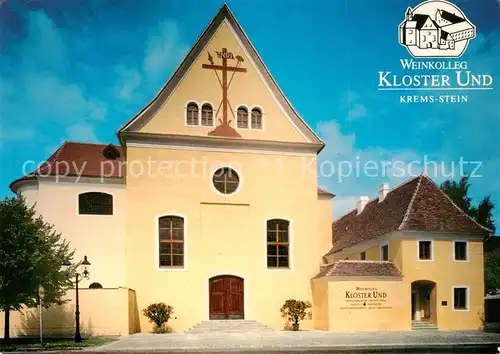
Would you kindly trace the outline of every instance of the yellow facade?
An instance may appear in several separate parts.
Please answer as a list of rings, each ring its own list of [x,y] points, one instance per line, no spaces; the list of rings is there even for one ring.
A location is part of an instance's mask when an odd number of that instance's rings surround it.
[[[281,330],[286,324],[280,313],[281,306],[289,298],[313,302],[313,319],[301,322],[301,328],[343,332],[375,330],[410,330],[412,322],[412,283],[422,281],[435,284],[431,300],[431,319],[440,329],[478,329],[481,324],[483,285],[482,242],[470,238],[468,262],[453,262],[453,238],[448,235],[397,232],[355,245],[332,255],[323,256],[332,246],[332,195],[318,193],[317,156],[324,145],[286,100],[225,5],[188,57],[155,99],[119,131],[119,138],[126,152],[125,178],[104,182],[89,177],[76,183],[71,177],[57,182],[46,178],[24,182],[18,190],[75,248],[77,261],[87,255],[92,264],[90,279],[82,281],[81,288],[87,288],[93,282],[101,283],[105,289],[81,291],[81,307],[83,326],[88,333],[98,335],[125,334],[151,331],[152,326],[141,311],[151,303],[164,302],[175,309],[169,324],[175,332],[185,331],[202,321],[210,319],[210,280],[221,275],[231,275],[243,280],[243,317]],[[365,252],[367,260],[380,261],[380,245],[389,243],[389,258],[402,273],[403,278],[317,277],[322,259],[328,263],[338,260],[361,260],[361,252]],[[241,137],[233,137],[209,135],[222,120],[220,76],[202,66],[214,59],[221,62],[216,53],[224,49],[242,58],[237,62],[247,71],[235,73],[228,91],[230,125]],[[159,218],[173,215],[183,219],[183,266],[159,266],[160,239]],[[267,220],[282,219],[289,223],[288,246],[289,267],[273,268],[267,265]],[[114,214],[108,216],[78,215],[78,194],[88,191],[106,192],[113,195]],[[187,125],[186,108],[191,101],[200,107],[207,102],[215,109],[214,126]],[[238,173],[239,185],[233,194],[223,194],[214,187],[213,174],[220,167],[229,167]],[[262,113],[262,129],[237,128],[236,109],[241,106],[251,109],[257,106]],[[469,311],[452,311],[452,286],[467,286],[470,290]],[[356,307],[348,300],[350,291],[385,293],[384,301]],[[417,242],[422,236],[433,240],[433,261],[417,261]],[[27,315],[12,313],[12,335],[22,334]],[[52,327],[69,329],[71,322]],[[54,311],[69,311],[72,301],[67,306]],[[38,328],[33,324],[25,327],[31,331]]]
[[[426,306],[431,315],[430,321],[440,329],[449,330],[476,330],[483,327],[484,295],[483,242],[476,237],[467,238],[466,236],[433,233],[399,232],[377,239],[364,242],[327,257],[329,262],[342,259],[359,259],[361,251],[366,253],[366,260],[376,261],[381,260],[380,245],[389,244],[390,259],[404,275],[401,285],[401,294],[412,290],[412,284],[419,282],[430,282],[435,284],[429,302]],[[453,310],[453,287],[466,287],[468,291],[468,310]],[[418,260],[418,244],[419,240],[432,241],[432,260]],[[467,241],[468,261],[454,261],[454,241]],[[407,303],[411,306],[411,295],[407,292],[405,296]],[[408,320],[413,317],[410,306],[406,312]]]

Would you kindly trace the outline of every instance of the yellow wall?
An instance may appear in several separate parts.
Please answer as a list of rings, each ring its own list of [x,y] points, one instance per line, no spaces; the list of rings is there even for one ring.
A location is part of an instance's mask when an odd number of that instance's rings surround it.
[[[106,288],[125,286],[125,204],[125,184],[99,183],[99,179],[88,179],[82,178],[77,184],[75,178],[67,178],[61,177],[59,181],[52,179],[40,179],[38,183],[20,189],[19,193],[24,196],[29,205],[36,203],[36,212],[43,216],[44,220],[54,225],[56,231],[70,243],[70,248],[75,250],[74,258],[75,262],[81,261],[86,254],[91,264],[89,268],[90,275],[89,279],[82,279],[80,286],[86,289],[92,282],[97,282]],[[113,215],[79,215],[78,202],[78,194],[87,192],[104,192],[113,195]]]
[[[325,330],[329,330],[329,308],[328,301],[329,303],[328,290],[328,281],[325,276],[318,279],[314,279],[311,281],[313,305],[312,309],[313,317],[313,325],[315,329]]]
[[[410,312],[411,308],[411,303],[407,301],[410,295],[408,288],[404,286],[404,282],[397,280],[357,280],[354,278],[339,280],[332,278],[328,281],[328,303],[329,331],[336,332],[377,331],[392,331],[409,330],[411,326],[410,316],[401,315]],[[346,292],[356,293],[357,292],[372,294],[370,298],[347,298]],[[386,294],[386,298],[382,299],[373,299],[373,291]]]
[[[471,240],[464,236],[458,236],[411,232],[413,233],[395,233],[389,240],[385,239],[373,240],[357,245],[338,253],[327,256],[328,262],[344,259],[346,256],[350,259],[359,259],[359,254],[362,250],[366,250],[366,260],[380,260],[379,245],[389,241],[390,248],[390,259],[403,273],[405,287],[411,291],[412,282],[421,280],[435,282],[437,286],[431,297],[431,319],[441,329],[451,329],[460,330],[481,328],[482,324],[484,288],[483,267],[483,245],[481,240]],[[469,287],[469,311],[454,311],[452,293],[454,286],[464,286]],[[433,261],[423,261],[417,260],[417,243],[419,239],[424,240],[433,240]],[[469,260],[465,262],[457,262],[453,260],[453,240],[468,241]],[[411,319],[411,306],[407,316]],[[442,306],[442,301],[447,301],[447,306]],[[407,301],[411,304],[411,294]]]
[[[129,304],[129,297],[133,297],[133,291],[123,288],[116,289],[81,289],[79,293],[80,311],[80,323],[82,336],[119,335],[125,335],[136,332],[130,330],[129,311],[133,305],[131,300]],[[43,310],[43,321],[44,335],[74,335],[75,327],[75,293],[72,289],[65,297],[70,301],[62,306],[54,306]],[[11,336],[30,335],[39,335],[39,313],[38,309],[25,309],[21,311],[11,312],[10,321]],[[0,332],[4,332],[4,313],[0,311]]]
[[[402,265],[402,270],[405,277],[405,281],[410,288],[413,281],[428,280],[436,283],[437,326],[441,329],[452,329],[456,330],[469,329],[478,329],[482,327],[482,319],[484,301],[483,254],[483,245],[481,240],[468,242],[469,252],[469,262],[457,262],[453,260],[453,239],[440,239],[436,237],[433,242],[434,257],[433,261],[417,261],[417,241],[413,239],[403,239],[402,244],[402,254],[404,254]],[[454,311],[452,297],[453,286],[469,286],[469,311]],[[441,301],[447,301],[447,306],[442,306]]]
[[[318,202],[316,167],[316,156],[294,156],[264,155],[268,162],[264,168],[259,165],[262,157],[256,154],[192,151],[132,147],[128,147],[128,160],[145,162],[149,159],[153,161],[206,161],[206,166],[231,165],[239,172],[241,187],[234,195],[224,196],[217,193],[212,186],[212,172],[217,167],[193,173],[188,165],[181,165],[176,175],[163,177],[146,173],[136,177],[131,164],[127,173],[127,256],[127,285],[136,290],[139,311],[153,302],[163,301],[174,307],[175,314],[171,324],[175,332],[185,330],[199,322],[209,318],[209,278],[223,274],[232,274],[244,278],[245,318],[260,321],[276,328],[283,328],[284,321],[280,315],[280,308],[287,298],[311,300],[310,280],[318,271],[322,254],[331,242],[330,223],[326,216],[331,210],[331,201]],[[171,214],[185,217],[185,269],[158,269],[157,230],[158,217]],[[284,218],[290,220],[291,240],[290,254],[291,268],[286,270],[266,269],[266,220],[271,218]],[[151,326],[141,315],[141,331],[148,331]],[[312,173],[302,171],[302,164],[312,162]],[[311,326],[311,321],[305,321],[303,327]],[[325,231],[318,235],[319,224]]]
[[[185,125],[185,111],[188,101],[193,100],[199,104],[209,101],[216,111],[222,99],[222,93],[220,85],[214,71],[202,68],[202,64],[209,64],[207,51],[213,56],[216,64],[221,65],[215,53],[225,47],[230,53],[244,57],[244,62],[239,66],[247,69],[247,73],[235,73],[228,94],[228,99],[234,112],[239,105],[246,105],[249,110],[254,106],[259,106],[263,112],[263,130],[237,129],[233,115],[228,111],[228,119],[232,121],[231,126],[236,129],[243,138],[279,141],[303,142],[307,141],[290,122],[277,103],[253,66],[250,59],[236,40],[227,24],[223,22],[218,30],[171,95],[156,116],[139,131],[150,133],[163,133],[206,136],[214,127],[194,127]],[[237,60],[228,60],[228,65],[235,65]],[[222,108],[217,116],[222,119]]]

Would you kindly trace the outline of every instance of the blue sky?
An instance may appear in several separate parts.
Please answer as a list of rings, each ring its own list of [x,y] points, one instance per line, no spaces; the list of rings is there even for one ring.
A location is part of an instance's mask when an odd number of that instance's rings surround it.
[[[461,157],[469,161],[482,161],[481,178],[473,178],[471,192],[476,202],[489,193],[497,205],[494,218],[500,223],[500,87],[496,82],[494,91],[469,92],[469,102],[460,104],[400,104],[398,93],[377,91],[378,71],[402,72],[398,59],[410,57],[406,49],[398,44],[398,27],[408,6],[416,6],[419,0],[357,0],[305,1],[285,0],[263,1],[238,0],[227,2],[282,89],[300,114],[328,145],[321,154],[321,160],[401,160],[407,162],[427,158],[448,163]],[[220,7],[221,1],[127,0],[50,0],[0,0],[0,67],[2,79],[0,90],[0,198],[10,194],[8,184],[20,175],[23,162],[27,160],[43,161],[65,140],[116,143],[116,131],[155,95]],[[477,28],[477,36],[461,59],[467,60],[470,71],[492,75],[495,81],[500,79],[500,0],[455,0],[457,4]],[[351,177],[340,182],[337,176],[320,178],[320,184],[338,194],[334,205],[336,217],[353,206],[360,195],[375,196],[377,187],[382,182],[388,182],[393,186],[409,177],[388,176],[379,178]],[[439,183],[445,176],[432,177]]]

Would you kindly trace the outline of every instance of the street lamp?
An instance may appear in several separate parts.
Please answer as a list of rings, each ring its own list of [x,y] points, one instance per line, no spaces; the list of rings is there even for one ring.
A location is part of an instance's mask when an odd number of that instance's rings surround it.
[[[79,289],[78,284],[82,277],[88,279],[89,273],[87,267],[91,265],[87,258],[86,254],[83,261],[81,261],[75,265],[76,280],[75,285],[76,283],[76,304],[75,319],[76,323],[75,338],[75,342],[78,343],[82,342],[80,331],[80,322],[79,299]],[[68,269],[72,265],[69,261],[63,263],[64,267]],[[82,274],[78,273],[78,268],[83,265],[84,267]]]

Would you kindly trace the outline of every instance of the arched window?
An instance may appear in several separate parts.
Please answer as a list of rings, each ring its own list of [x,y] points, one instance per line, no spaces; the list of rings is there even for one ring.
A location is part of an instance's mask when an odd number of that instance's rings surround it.
[[[184,267],[184,220],[182,217],[172,216],[164,216],[159,219],[159,263],[160,267]]]
[[[251,112],[251,128],[254,129],[262,129],[262,114],[261,110],[257,108],[253,108]]]
[[[213,126],[213,109],[211,105],[207,103],[202,105],[202,125],[205,126]]]
[[[92,282],[89,286],[89,289],[101,289],[103,288],[101,284],[96,282],[93,283]]]
[[[240,128],[248,128],[248,110],[244,107],[239,107],[237,111],[237,127]]]
[[[280,219],[267,220],[267,264],[268,268],[289,268],[289,221]]]
[[[113,196],[109,194],[105,193],[97,192],[88,192],[86,193],[79,194],[79,214],[90,215],[113,215]]]
[[[199,123],[199,109],[197,104],[193,102],[190,102],[187,106],[186,117],[186,121],[187,125],[198,125]]]

